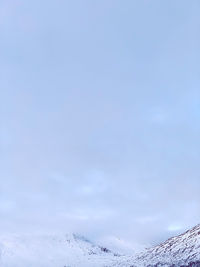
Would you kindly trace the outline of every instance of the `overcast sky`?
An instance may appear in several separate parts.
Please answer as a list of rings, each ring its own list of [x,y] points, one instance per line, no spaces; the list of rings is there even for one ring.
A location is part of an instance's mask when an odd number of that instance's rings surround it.
[[[61,231],[65,232],[74,231],[82,233],[92,238],[114,235],[139,242],[150,242],[163,239],[200,222],[200,52],[200,1],[170,0],[166,1],[120,0],[2,0],[0,4],[0,219],[0,231]]]

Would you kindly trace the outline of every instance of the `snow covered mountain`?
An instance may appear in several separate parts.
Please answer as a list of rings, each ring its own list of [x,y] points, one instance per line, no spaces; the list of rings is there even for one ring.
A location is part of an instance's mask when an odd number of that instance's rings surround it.
[[[162,266],[169,267],[200,267],[200,225],[197,226],[178,236],[169,239],[163,243],[152,248],[148,249],[144,252],[128,258],[123,261],[113,265],[113,266],[134,267],[158,267]]]
[[[200,267],[200,225],[197,226],[178,236],[169,239],[163,243],[152,248],[149,248],[142,252],[129,256],[121,256],[112,252],[107,248],[95,245],[83,237],[72,234],[64,236],[57,236],[48,235],[42,236],[38,235],[8,236],[0,236],[0,267],[161,267]]]
[[[61,236],[52,236],[48,235],[42,236],[25,235],[21,236],[12,236],[0,237],[0,266],[3,267],[102,267],[112,265],[115,260],[118,256],[107,249],[103,247],[97,246],[93,244],[89,241],[82,237],[72,234],[71,235]]]
[[[156,265],[161,266],[164,264],[168,266],[200,266],[200,225],[197,226],[178,236],[171,238],[165,242],[155,247],[150,249],[143,255],[138,258],[139,261],[142,262],[144,261],[147,266],[150,262],[152,266]]]

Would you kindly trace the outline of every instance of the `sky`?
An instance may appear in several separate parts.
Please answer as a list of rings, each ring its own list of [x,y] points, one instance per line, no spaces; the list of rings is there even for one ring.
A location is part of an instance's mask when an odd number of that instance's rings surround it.
[[[157,242],[182,231],[200,222],[200,144],[199,140],[200,132],[200,33],[200,1],[170,0],[166,1],[154,0],[100,0],[42,0],[1,0],[0,5],[0,219],[0,232],[54,232],[58,231],[82,233],[88,237],[95,239],[113,236],[140,243]]]

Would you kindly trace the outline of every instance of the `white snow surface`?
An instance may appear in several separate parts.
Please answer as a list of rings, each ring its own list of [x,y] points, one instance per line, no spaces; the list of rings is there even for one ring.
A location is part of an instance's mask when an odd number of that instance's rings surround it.
[[[200,225],[197,226],[178,236],[169,239],[163,243],[152,248],[146,249],[146,251],[141,253],[136,254],[131,257],[124,258],[124,260],[120,259],[118,262],[113,264],[113,266],[122,267],[161,267],[159,266],[166,267],[185,267],[196,266],[200,267]]]
[[[135,253],[132,255],[123,256],[113,252],[106,248],[96,245],[84,238],[73,234],[64,235],[42,235],[10,235],[0,236],[0,267],[148,267],[178,267],[182,266],[186,267],[195,266],[200,266],[200,225],[197,226],[178,236],[169,239],[163,243],[152,248],[145,249],[143,252]]]
[[[8,236],[0,237],[0,249],[1,253],[0,264],[1,267],[103,267],[107,266],[112,265],[115,260],[118,256],[113,253],[93,244],[89,241],[82,237],[72,234],[64,236],[57,236],[47,235],[43,236],[37,235],[30,235]]]

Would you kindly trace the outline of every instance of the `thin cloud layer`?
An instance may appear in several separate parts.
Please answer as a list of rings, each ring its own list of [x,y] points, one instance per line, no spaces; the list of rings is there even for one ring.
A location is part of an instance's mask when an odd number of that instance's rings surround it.
[[[163,3],[159,1],[149,2],[143,1],[122,3],[118,1],[79,1],[74,2],[58,1],[24,1],[3,1],[0,5],[0,32],[1,36],[0,51],[1,58],[0,67],[1,88],[0,93],[0,168],[1,172],[0,195],[0,229],[4,232],[57,231],[65,232],[74,231],[82,233],[94,239],[120,237],[132,242],[148,243],[160,241],[171,235],[199,222],[199,130],[199,58],[199,2],[176,1]]]

